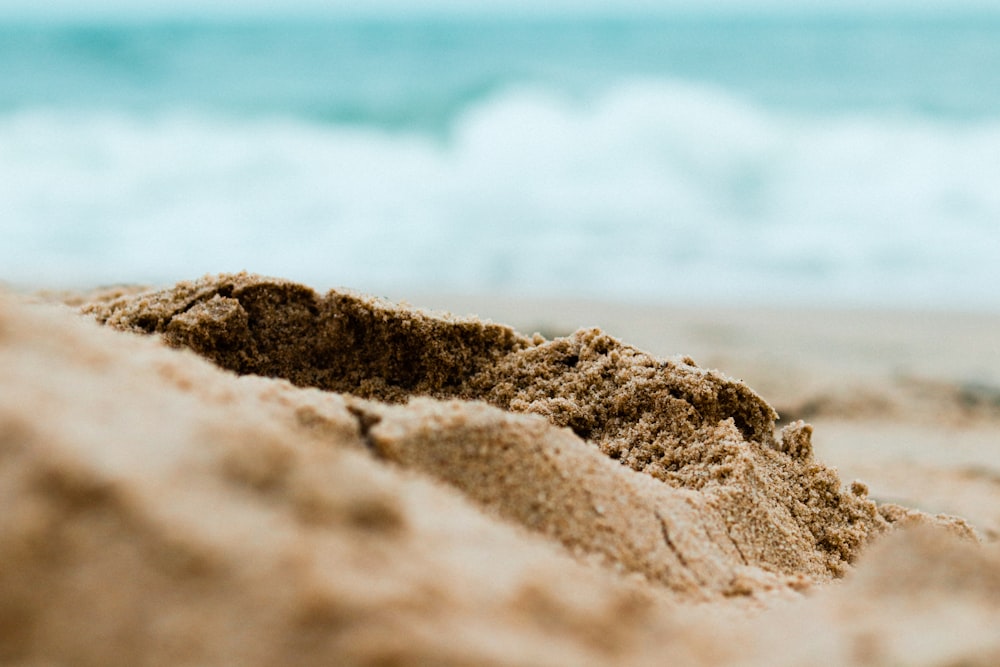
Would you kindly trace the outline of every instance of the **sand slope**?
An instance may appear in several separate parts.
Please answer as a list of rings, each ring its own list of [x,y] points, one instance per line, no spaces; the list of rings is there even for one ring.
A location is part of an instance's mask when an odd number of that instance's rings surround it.
[[[431,294],[415,299],[419,303],[462,313],[475,312],[529,331],[540,330],[550,335],[565,335],[580,326],[598,326],[655,355],[690,354],[701,366],[718,368],[747,382],[775,408],[785,423],[804,418],[816,428],[812,441],[818,459],[839,469],[842,481],[864,480],[873,498],[966,517],[987,540],[1000,540],[1000,346],[996,343],[1000,325],[1000,314],[991,312],[823,309],[822,304],[810,309],[784,307],[777,299],[773,307],[668,307],[645,303],[639,304]]]
[[[0,515],[0,662],[15,664],[661,664],[667,654],[672,664],[814,664],[831,656],[866,664],[935,664],[1000,656],[1000,551],[979,546],[964,523],[872,502],[861,484],[844,490],[835,472],[814,460],[805,424],[774,432],[772,408],[745,385],[680,358],[656,359],[593,329],[554,341],[522,336],[507,327],[418,311],[349,294],[322,295],[286,282],[241,275],[210,278],[162,292],[105,296],[85,308],[90,317],[121,329],[158,333],[152,338],[100,328],[67,310],[5,298],[0,304],[0,495],[7,510]],[[947,619],[961,619],[965,633],[950,632]]]

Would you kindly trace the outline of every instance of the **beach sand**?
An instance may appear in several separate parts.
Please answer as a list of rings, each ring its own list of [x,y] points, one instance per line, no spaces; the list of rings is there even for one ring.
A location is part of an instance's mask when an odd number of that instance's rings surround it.
[[[75,664],[816,665],[1000,665],[1000,350],[993,341],[1000,317],[988,315],[668,308],[430,295],[406,297],[426,310],[345,292],[320,295],[303,285],[244,274],[212,277],[158,291],[123,289],[53,299],[3,296],[0,305],[0,613],[0,663],[16,665]]]
[[[654,355],[688,354],[702,367],[716,368],[747,383],[776,409],[783,424],[801,418],[814,426],[813,444],[819,460],[837,468],[843,480],[863,479],[878,498],[937,513],[954,514],[968,518],[989,541],[1000,539],[1000,320],[996,313],[811,309],[655,307],[588,302],[431,295],[413,297],[412,302],[459,313],[477,313],[521,330],[563,334],[582,326],[597,326]]]

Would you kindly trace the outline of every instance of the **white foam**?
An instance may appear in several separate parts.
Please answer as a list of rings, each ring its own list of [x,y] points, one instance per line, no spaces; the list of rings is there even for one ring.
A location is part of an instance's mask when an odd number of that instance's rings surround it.
[[[511,89],[464,111],[445,138],[359,127],[325,126],[287,118],[234,119],[178,110],[153,116],[35,110],[0,115],[0,278],[28,285],[77,285],[128,280],[163,282],[216,271],[248,269],[326,286],[344,284],[367,290],[399,293],[406,289],[493,290],[570,293],[610,298],[808,300],[1000,307],[1000,187],[1000,121],[972,124],[888,116],[827,117],[783,114],[759,108],[720,91],[671,81],[632,81],[583,100],[533,88]]]

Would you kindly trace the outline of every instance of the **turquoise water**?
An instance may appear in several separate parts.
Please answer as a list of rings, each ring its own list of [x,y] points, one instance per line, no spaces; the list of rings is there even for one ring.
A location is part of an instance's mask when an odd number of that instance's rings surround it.
[[[518,85],[533,85],[576,96],[594,95],[623,80],[638,78],[683,80],[715,86],[763,107],[829,115],[848,112],[900,113],[952,119],[989,119],[1000,114],[1000,18],[965,17],[942,21],[882,18],[757,18],[602,19],[516,21],[495,19],[333,21],[214,24],[0,26],[0,110],[45,106],[151,112],[164,109],[193,108],[243,116],[283,114],[318,123],[349,123],[421,131],[445,131],[467,107]]]
[[[243,268],[331,286],[396,293],[412,288],[687,301],[705,299],[1000,308],[1000,64],[1000,18],[982,15],[933,20],[890,16],[810,18],[772,15],[758,18],[351,20],[0,25],[0,279],[24,285],[72,285],[129,280],[160,282]]]

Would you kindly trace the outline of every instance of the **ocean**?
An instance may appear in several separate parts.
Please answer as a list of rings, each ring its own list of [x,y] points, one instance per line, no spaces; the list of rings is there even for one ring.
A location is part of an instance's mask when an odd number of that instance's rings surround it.
[[[216,272],[245,270],[294,279],[321,288],[340,286],[395,296],[434,291],[626,300],[633,302],[981,309],[1000,310],[1000,14],[806,16],[773,12],[768,15],[358,18],[0,23],[0,280],[16,287],[83,287],[126,282],[162,284]]]

